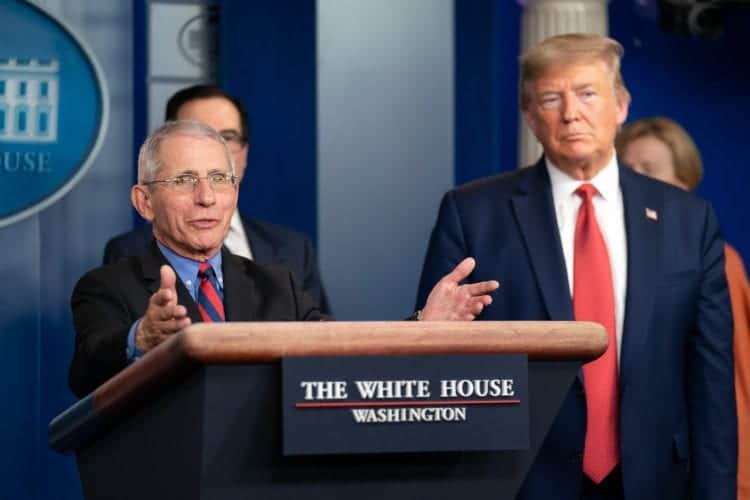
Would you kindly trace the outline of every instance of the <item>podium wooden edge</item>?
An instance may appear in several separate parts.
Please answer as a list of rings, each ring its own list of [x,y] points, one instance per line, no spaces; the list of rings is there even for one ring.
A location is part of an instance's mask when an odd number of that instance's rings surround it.
[[[197,366],[212,364],[274,363],[284,357],[301,356],[410,355],[526,353],[530,360],[578,360],[584,362],[595,359],[606,350],[608,341],[605,329],[597,323],[536,321],[530,322],[429,322],[404,321],[400,322],[257,322],[201,323],[192,325],[161,344],[54,419],[49,423],[48,436],[50,447],[62,453],[72,452],[119,419],[145,404]]]

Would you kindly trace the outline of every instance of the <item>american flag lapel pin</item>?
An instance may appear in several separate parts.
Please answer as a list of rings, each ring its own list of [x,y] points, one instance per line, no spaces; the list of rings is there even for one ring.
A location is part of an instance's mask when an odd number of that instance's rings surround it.
[[[658,215],[657,211],[647,207],[646,209],[645,207],[645,217],[651,220],[656,221],[658,220]]]

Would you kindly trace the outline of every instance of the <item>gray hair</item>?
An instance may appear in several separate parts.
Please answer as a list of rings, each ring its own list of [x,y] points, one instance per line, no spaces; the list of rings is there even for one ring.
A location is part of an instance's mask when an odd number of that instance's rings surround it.
[[[154,181],[162,165],[159,155],[162,143],[169,138],[179,136],[203,137],[217,141],[223,146],[233,176],[235,172],[234,159],[226,142],[220,134],[203,122],[192,120],[177,120],[175,121],[168,121],[151,133],[140,148],[138,158],[138,181],[142,183]]]

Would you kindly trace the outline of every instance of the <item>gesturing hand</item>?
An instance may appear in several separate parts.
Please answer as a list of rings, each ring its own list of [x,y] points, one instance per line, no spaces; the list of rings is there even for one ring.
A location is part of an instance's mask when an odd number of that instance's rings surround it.
[[[150,350],[170,336],[192,324],[185,306],[177,304],[176,277],[174,270],[170,266],[164,265],[160,269],[160,289],[152,295],[149,301],[148,307],[136,330],[135,341],[138,348],[144,352]]]
[[[494,280],[462,285],[459,283],[472,272],[476,265],[475,259],[468,257],[461,262],[448,274],[441,279],[433,288],[422,311],[421,320],[473,320],[487,306],[493,301],[489,294],[499,287],[499,282]]]

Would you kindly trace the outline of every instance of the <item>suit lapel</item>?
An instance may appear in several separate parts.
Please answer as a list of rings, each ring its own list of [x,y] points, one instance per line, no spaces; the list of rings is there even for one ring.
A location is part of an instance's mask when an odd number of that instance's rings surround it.
[[[267,238],[263,238],[258,227],[252,221],[241,215],[241,219],[244,227],[246,237],[250,245],[254,261],[260,264],[271,264],[280,262],[275,249]]]
[[[253,321],[254,313],[259,296],[259,291],[252,280],[248,279],[245,265],[252,265],[249,261],[231,254],[223,248],[222,262],[224,281],[224,301],[225,313],[227,321]]]
[[[621,345],[620,374],[620,385],[622,390],[626,384],[630,365],[637,362],[643,345],[649,333],[649,327],[654,299],[654,276],[658,274],[662,250],[661,222],[658,218],[664,211],[662,197],[651,197],[644,183],[639,182],[638,175],[621,166],[620,171],[620,181],[623,197],[626,237],[627,235],[627,286],[625,312]]]
[[[152,240],[147,250],[141,257],[143,275],[145,284],[150,294],[156,293],[160,286],[160,266],[169,264],[165,257],[160,252],[155,240]],[[202,320],[196,304],[182,282],[177,276],[176,285],[176,289],[178,297],[178,304],[184,305],[187,309],[192,322],[201,322]]]
[[[531,172],[519,184],[518,193],[511,198],[514,210],[545,305],[550,320],[573,320],[572,304],[564,259],[555,214],[549,178],[543,158],[531,168]]]

